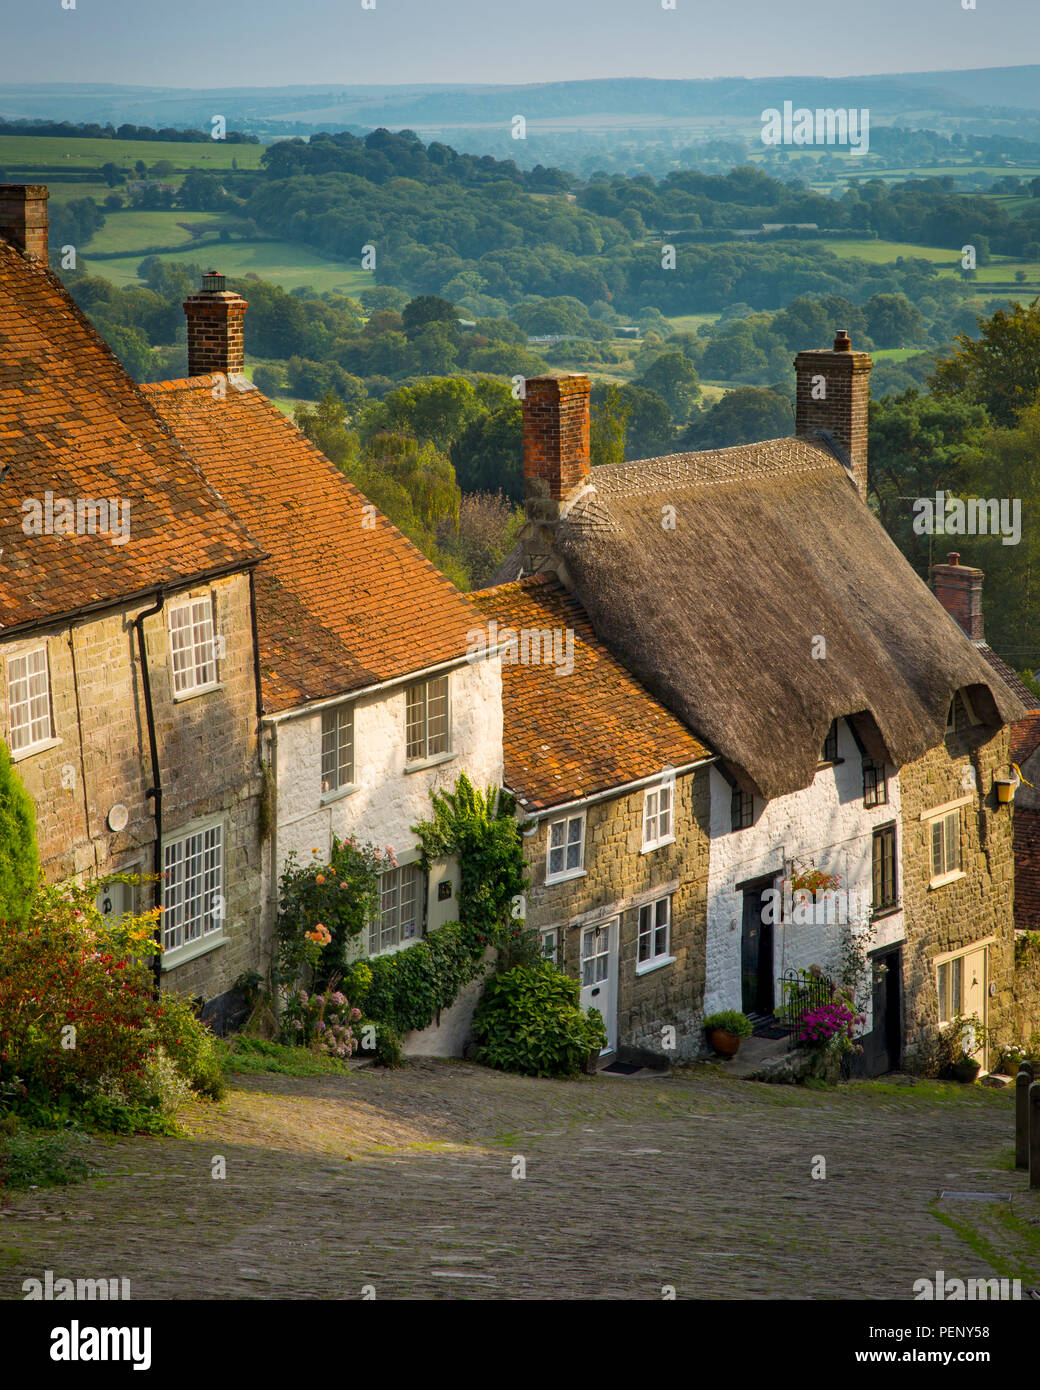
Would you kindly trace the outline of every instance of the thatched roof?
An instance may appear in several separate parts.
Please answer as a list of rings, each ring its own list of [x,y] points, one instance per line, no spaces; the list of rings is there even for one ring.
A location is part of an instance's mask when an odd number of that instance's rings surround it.
[[[834,717],[851,717],[868,751],[899,767],[942,742],[953,691],[967,686],[978,717],[993,726],[1022,717],[1023,707],[907,563],[860,497],[841,462],[821,442],[793,438],[593,469],[590,490],[578,498],[558,528],[556,550],[596,633],[657,698],[725,759],[740,779],[769,799],[811,784],[825,735]],[[827,655],[814,657],[822,638]]]

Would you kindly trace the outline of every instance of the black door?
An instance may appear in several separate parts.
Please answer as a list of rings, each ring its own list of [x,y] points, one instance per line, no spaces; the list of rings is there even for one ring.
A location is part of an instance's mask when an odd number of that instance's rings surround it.
[[[872,1027],[870,1032],[862,1037],[863,1054],[856,1060],[855,1073],[867,1077],[878,1076],[899,1068],[902,1054],[902,960],[900,948],[873,957]]]
[[[763,920],[766,915],[763,894],[774,887],[772,879],[744,890],[741,964],[742,982],[742,1010],[746,1013],[772,1014],[774,1006],[773,957],[773,922]]]

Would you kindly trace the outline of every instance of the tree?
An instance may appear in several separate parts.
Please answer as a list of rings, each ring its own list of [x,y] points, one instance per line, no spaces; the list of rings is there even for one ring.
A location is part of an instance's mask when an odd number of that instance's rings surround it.
[[[592,467],[620,464],[624,461],[627,423],[633,407],[622,400],[622,388],[616,384],[611,384],[591,403],[590,418],[590,458]]]
[[[999,500],[1006,513],[1000,520],[1015,525],[1016,510],[1018,537],[1008,543],[998,534],[957,537],[954,543],[966,563],[984,569],[986,577],[983,593],[986,639],[1016,669],[1028,666],[1036,671],[1040,656],[1040,529],[1028,522],[1040,513],[1040,475],[1035,462],[1040,454],[1040,399],[1022,411],[1012,428],[988,427],[969,437],[960,457],[963,496]]]
[[[448,450],[467,424],[480,410],[476,390],[470,382],[460,377],[442,377],[399,388],[389,394],[384,401],[369,408],[362,424],[362,435],[367,438],[378,432],[402,432],[432,443],[440,450]]]
[[[458,324],[458,311],[452,303],[435,295],[422,295],[412,300],[404,306],[401,315],[407,336],[411,339],[421,333],[429,324],[444,324],[449,326],[457,339],[459,333]]]
[[[464,493],[502,493],[512,501],[521,501],[524,495],[522,436],[522,411],[519,401],[510,400],[497,408],[475,416],[464,426],[450,447],[450,455],[459,485]]]
[[[1034,299],[1029,305],[1015,304],[996,310],[989,319],[978,319],[980,335],[976,340],[959,333],[953,356],[940,362],[928,384],[934,393],[948,399],[960,395],[984,407],[996,425],[1010,428],[1022,412],[1030,406],[1040,393],[1040,300]]]
[[[35,826],[35,811],[31,798],[15,772],[6,744],[0,739],[0,920],[20,920],[27,915],[30,902],[39,879],[39,862]]]
[[[460,502],[457,531],[443,522],[438,524],[437,541],[443,551],[454,558],[466,569],[471,588],[478,589],[490,586],[495,572],[512,549],[525,519],[523,509],[516,506],[500,492],[480,492],[463,495]]]
[[[913,532],[915,498],[934,498],[937,491],[957,491],[965,485],[962,459],[976,432],[987,424],[985,410],[961,398],[937,398],[912,388],[897,396],[871,400],[869,418],[869,498],[887,532],[920,575],[927,580],[935,554],[933,536]]]
[[[330,390],[316,407],[309,407],[298,404],[294,411],[294,422],[299,430],[331,461],[339,468],[345,469],[356,459],[359,452],[359,442],[357,434],[350,428],[345,403]]]
[[[693,418],[682,438],[682,448],[692,450],[722,448],[789,436],[793,430],[793,415],[789,401],[777,393],[768,389],[746,386],[725,393],[712,406]]]
[[[683,423],[688,420],[701,394],[698,375],[688,358],[678,351],[669,351],[657,357],[638,379],[638,384],[655,391],[666,401],[676,423]]]
[[[111,188],[113,188],[125,182],[125,176],[118,166],[113,161],[108,161],[101,166],[100,173],[106,184]]]
[[[902,294],[876,294],[869,299],[863,307],[868,332],[878,347],[883,348],[909,346],[919,342],[926,337],[923,318],[919,310]]]

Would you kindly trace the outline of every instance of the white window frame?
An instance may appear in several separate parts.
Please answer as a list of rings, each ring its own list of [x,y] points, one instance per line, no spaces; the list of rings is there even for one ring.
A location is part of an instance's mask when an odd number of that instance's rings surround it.
[[[55,744],[49,668],[49,650],[45,643],[38,646],[8,657],[6,668],[7,683],[9,747],[13,761]],[[44,689],[33,691],[32,683],[42,675]],[[24,708],[27,716],[23,721],[16,722],[16,712]],[[13,674],[12,667],[19,663],[24,665],[23,673]],[[24,686],[24,694],[15,695],[15,685]],[[28,734],[24,741],[19,741],[19,735]],[[37,660],[42,657],[42,671]],[[41,700],[43,704],[43,713],[39,713]],[[38,669],[31,669],[36,661]]]
[[[203,595],[172,603],[168,611],[168,631],[170,646],[171,682],[174,700],[181,700],[219,688],[219,658],[221,654],[222,639],[217,635],[213,595],[211,591]],[[174,631],[189,633],[187,645],[178,647]],[[175,618],[185,613],[189,614],[187,626],[175,626]],[[190,664],[179,667],[178,658],[186,654]]]
[[[226,842],[224,817],[217,816],[185,826],[165,839],[163,847],[163,968],[168,969],[225,941],[226,903]],[[192,884],[187,905],[193,908],[190,920],[185,914],[186,856],[189,852],[194,857],[189,869],[193,878],[203,878],[197,892]],[[190,936],[185,936],[185,927],[198,929]],[[181,851],[171,866],[173,850]],[[176,877],[170,878],[174,870],[179,871]]]
[[[926,851],[929,857],[929,889],[937,888],[966,877],[963,867],[963,807],[973,801],[969,795],[921,814],[926,833]],[[936,866],[936,831],[940,825],[942,861],[938,872]],[[954,856],[950,846],[955,846],[956,864],[950,868]],[[952,825],[956,827],[955,835],[951,830]]]
[[[388,954],[409,947],[422,939],[425,904],[426,879],[419,858],[391,869],[379,876],[379,906],[369,925],[368,934],[369,956]],[[410,903],[410,915],[402,913],[401,889],[407,881],[413,888],[413,897],[404,901]],[[411,926],[411,934],[403,937],[401,928]]]
[[[355,748],[354,743],[355,723],[353,703],[344,703],[322,711],[320,731],[321,793],[324,800],[332,799],[352,789],[355,785]],[[329,736],[327,724],[333,720],[333,730],[335,762],[334,769],[328,771],[327,743]],[[348,751],[348,760],[345,771],[343,765],[344,742]],[[347,734],[344,740],[344,728]]]
[[[451,684],[448,672],[411,684],[405,692],[405,750],[406,768],[423,766],[431,762],[445,760],[453,756],[452,747],[452,723]],[[444,699],[444,732],[436,738],[438,742],[443,738],[443,746],[431,751],[432,740],[429,731],[429,710],[432,688],[443,685]],[[421,699],[422,708],[419,720],[418,751],[413,751],[415,744],[413,733],[415,722],[410,716],[413,703],[417,698]]]
[[[540,931],[540,945],[542,958],[549,960],[558,965],[559,933],[559,928],[551,928]]]
[[[576,814],[556,818],[547,823],[546,840],[546,871],[545,880],[547,884],[560,882],[585,875],[586,815],[583,811]],[[578,851],[578,861],[576,865],[568,865],[568,851],[575,845]],[[553,853],[562,851],[562,869],[552,870]],[[553,844],[554,832],[562,828],[562,833],[558,843]],[[576,834],[571,834],[574,826],[578,827]]]
[[[636,975],[643,974],[674,962],[675,958],[671,952],[672,896],[667,895],[642,904],[638,909],[637,928]],[[657,950],[657,937],[663,927],[664,933],[664,950]],[[650,953],[643,956],[644,940],[649,942]],[[660,921],[662,906],[664,910],[664,922]]]
[[[642,852],[647,852],[674,842],[675,838],[674,829],[676,786],[675,778],[666,778],[653,786],[645,789],[644,796],[642,831]],[[662,810],[661,801],[667,793],[667,806]]]

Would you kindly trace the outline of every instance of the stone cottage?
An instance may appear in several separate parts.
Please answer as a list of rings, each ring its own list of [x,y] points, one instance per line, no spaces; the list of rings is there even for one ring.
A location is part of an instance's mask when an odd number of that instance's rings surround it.
[[[782,999],[786,974],[815,967],[838,978],[848,937],[865,953],[863,1069],[885,1071],[961,1012],[1008,1030],[1012,1025],[1012,838],[1010,810],[998,802],[994,779],[1008,770],[1007,724],[1023,715],[1022,704],[912,571],[866,505],[869,358],[839,332],[832,349],[798,354],[795,435],[780,440],[591,469],[588,448],[588,380],[563,373],[528,381],[523,405],[527,523],[498,580],[552,574],[580,605],[598,639],[648,691],[718,757],[710,772],[710,855],[703,1009],[737,1008],[766,1017]],[[783,888],[808,872],[839,883],[846,920],[801,922],[785,906]]]
[[[599,1009],[607,1030],[606,1056],[680,1059],[698,1053],[700,1005],[703,992],[708,871],[709,751],[635,680],[597,638],[578,601],[551,578],[536,577],[476,593],[471,600],[485,622],[473,631],[474,651],[491,644],[502,649],[505,779],[524,817],[524,846],[530,874],[525,924],[540,931],[544,953],[581,982],[581,1004]]]
[[[381,878],[381,911],[371,925],[367,955],[408,947],[431,928],[458,917],[458,864],[443,862],[423,873],[413,824],[431,815],[430,791],[453,787],[463,770],[477,787],[502,784],[502,688],[499,655],[493,646],[472,660],[467,636],[473,611],[458,591],[243,374],[245,302],[214,272],[187,302],[189,378],[143,387],[152,406],[238,520],[268,553],[255,581],[263,759],[270,782],[269,909],[276,911],[278,879],[291,853],[303,862],[329,853],[334,836],[393,846],[398,865]]]
[[[219,1025],[237,976],[260,963],[267,933],[258,822],[261,792],[258,746],[258,692],[252,597],[254,573],[264,553],[200,474],[47,266],[47,188],[0,184],[0,555],[0,731],[35,806],[41,862],[48,880],[99,878],[115,873],[154,876],[152,883],[110,885],[98,902],[104,913],[162,907],[161,985],[207,1000],[207,1016]]]

